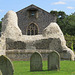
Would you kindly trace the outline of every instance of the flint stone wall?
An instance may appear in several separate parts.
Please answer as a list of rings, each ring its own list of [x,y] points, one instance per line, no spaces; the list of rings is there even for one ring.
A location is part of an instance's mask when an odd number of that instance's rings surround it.
[[[7,38],[6,41],[6,50],[10,50],[17,49],[26,49],[26,43],[25,43],[21,41],[15,41],[9,38]]]
[[[64,38],[64,36],[60,28],[57,23],[51,22],[53,23],[48,24],[50,25],[46,27],[43,31],[41,35],[31,36],[26,36],[28,35],[23,36],[20,29],[19,29],[18,25],[17,16],[15,12],[13,11],[9,11],[4,17],[3,21],[2,22],[2,34],[5,38],[5,43],[3,47],[6,47],[5,50],[11,50],[11,54],[12,54],[12,50],[16,49],[16,50],[20,49],[23,50],[23,49],[27,50],[31,50],[33,49],[35,51],[42,49],[44,52],[44,49],[46,53],[46,50],[55,50],[60,53],[61,51],[61,58],[70,60],[74,60],[74,52],[66,46],[66,42]],[[44,23],[44,22],[45,21],[41,22]],[[24,30],[25,30],[25,29],[23,26]],[[40,30],[42,30],[41,28]]]
[[[36,51],[37,51],[41,53],[42,57],[43,60],[47,60],[48,56],[48,54],[51,53],[49,52],[53,50],[39,50],[41,49],[37,50],[27,50],[21,49],[23,50],[19,49],[15,49],[13,50],[7,50],[6,52],[6,56],[10,58],[12,60],[20,60],[18,61],[23,60],[27,61],[30,60],[31,55]],[[72,57],[70,54],[68,56],[67,51],[62,51],[64,52],[59,52],[61,60],[72,60],[71,56]]]
[[[31,55],[35,52],[37,51],[35,50],[10,50],[6,51],[6,56],[7,56],[12,60],[19,60],[17,61],[22,60],[26,61],[30,60]],[[47,60],[48,56],[48,53],[51,51],[48,50],[44,51],[46,50],[42,51],[44,50],[37,50],[42,56],[43,61],[44,60]]]
[[[26,30],[27,32],[27,26],[28,28],[29,24],[34,23],[38,26],[39,31],[38,34],[42,34],[43,29],[47,27],[51,22],[56,22],[56,20],[55,16],[54,16],[48,12],[45,11],[41,9],[34,5],[30,5],[30,6],[21,10],[17,12],[16,11],[18,18],[18,23],[23,35],[26,35],[27,34]],[[33,17],[29,17],[29,13],[28,10],[33,8],[36,9],[38,13],[38,18]]]
[[[41,39],[41,40],[31,41],[29,45],[27,42],[23,42],[23,40],[22,41],[15,41],[15,40],[12,40],[10,39],[10,41],[7,41],[6,48],[7,48],[7,52],[9,50],[11,51],[11,53],[9,54],[9,53],[6,53],[6,55],[8,55],[8,57],[10,57],[10,58],[14,58],[11,56],[12,55],[14,56],[17,55],[17,57],[22,58],[22,57],[25,58],[21,55],[21,53],[19,54],[17,53],[12,54],[12,51],[14,51],[15,52],[15,50],[17,51],[18,50],[19,51],[20,50],[20,51],[24,51],[25,52],[27,50],[29,53],[31,50],[34,50],[34,51],[41,51],[42,50],[46,52],[48,50],[48,51],[51,51],[51,50],[56,50],[57,52],[59,52],[60,55],[61,57],[61,59],[65,59],[65,60],[74,60],[74,54],[73,51],[66,47],[67,47],[62,45],[62,43],[59,38],[49,38],[49,39]],[[29,57],[28,54],[25,53],[26,54],[26,56],[23,54],[26,57],[28,56],[28,59],[29,59]],[[32,53],[31,54],[32,54]],[[46,54],[46,53],[45,53]],[[22,56],[22,57],[21,57]],[[47,58],[46,59],[47,59]]]
[[[30,49],[32,48],[30,46],[31,46],[36,49],[32,49],[34,50],[38,49],[38,50],[42,49],[43,50],[55,50],[59,52],[62,52],[62,49],[61,42],[59,38],[51,38],[45,39],[37,40],[30,42],[32,44],[29,46],[30,48],[28,48],[26,47],[28,43],[27,43],[23,41],[16,41],[12,40],[9,38],[7,38],[6,40],[7,44],[6,42],[6,48],[7,50],[20,49]]]

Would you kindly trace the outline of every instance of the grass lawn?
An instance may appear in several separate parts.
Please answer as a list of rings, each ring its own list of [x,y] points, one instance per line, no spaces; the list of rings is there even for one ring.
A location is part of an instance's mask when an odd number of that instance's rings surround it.
[[[15,70],[14,75],[75,75],[75,61],[61,61],[60,64],[60,71],[46,71],[47,69],[47,61],[43,61],[43,67],[44,71],[41,71],[37,72],[39,71],[31,72],[30,71],[30,62],[28,61],[13,61],[14,69]]]

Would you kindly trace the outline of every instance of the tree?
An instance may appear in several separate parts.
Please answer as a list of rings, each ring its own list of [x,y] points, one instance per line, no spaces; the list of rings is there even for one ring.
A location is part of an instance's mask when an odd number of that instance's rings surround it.
[[[65,12],[63,11],[59,11],[58,13],[58,17],[59,19],[63,19],[67,16]]]
[[[65,18],[67,17],[66,13],[63,11],[59,11],[58,14],[57,18],[57,22],[64,34],[65,34],[65,28],[66,22]]]
[[[65,12],[63,11],[58,11],[60,12],[56,11],[53,11],[53,9],[50,13],[60,19],[63,19],[67,16]]]
[[[55,16],[57,17],[58,13],[57,11],[53,11],[53,9],[50,13]]]
[[[62,11],[56,12],[58,11],[51,11],[50,13],[56,16],[57,18],[57,22],[64,34],[66,34],[66,33],[70,35],[75,35],[75,12],[70,15],[66,15],[66,13]]]
[[[66,26],[65,31],[66,29],[67,34],[71,35],[75,35],[75,15],[69,15],[66,19]]]
[[[74,13],[71,14],[74,15],[75,15],[75,11]]]

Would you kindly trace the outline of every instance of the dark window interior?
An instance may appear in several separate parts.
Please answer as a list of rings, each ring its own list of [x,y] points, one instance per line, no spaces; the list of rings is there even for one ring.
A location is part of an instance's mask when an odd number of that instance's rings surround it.
[[[38,27],[33,23],[29,25],[27,31],[27,35],[38,35]]]
[[[37,14],[38,16],[37,12],[38,14],[37,10],[38,11],[37,9],[32,9],[34,8],[28,10],[29,14],[29,17],[32,18],[37,18]]]

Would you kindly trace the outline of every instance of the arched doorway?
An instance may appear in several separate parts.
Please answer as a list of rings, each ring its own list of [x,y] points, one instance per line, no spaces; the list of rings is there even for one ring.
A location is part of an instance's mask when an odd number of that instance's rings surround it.
[[[27,35],[37,35],[38,33],[38,29],[37,25],[36,25],[33,23],[32,23],[28,26],[27,31]]]

